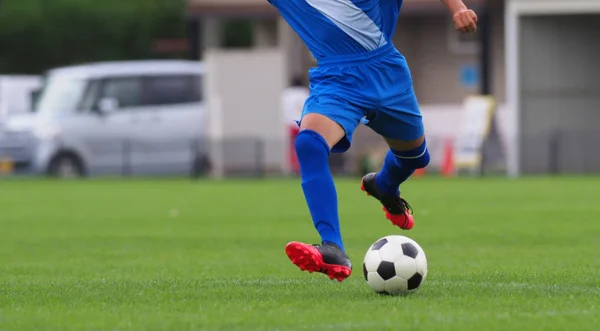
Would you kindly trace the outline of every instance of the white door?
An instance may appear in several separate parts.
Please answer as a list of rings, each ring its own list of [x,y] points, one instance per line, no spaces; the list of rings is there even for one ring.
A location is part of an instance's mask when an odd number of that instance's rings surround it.
[[[87,173],[94,175],[101,174],[118,174],[124,171],[123,163],[124,156],[123,145],[126,138],[128,125],[130,121],[130,116],[126,109],[120,109],[116,108],[102,112],[97,108],[99,97],[119,97],[114,95],[114,91],[119,89],[119,86],[106,85],[100,80],[78,82],[77,84],[59,81],[50,84],[50,90],[46,91],[47,95],[54,95],[53,98],[67,104],[72,104],[73,112],[58,118],[62,129],[59,149],[73,152],[80,157]],[[72,102],[66,102],[70,95],[74,96]],[[76,88],[80,88],[80,92],[76,92]],[[55,153],[55,150],[48,153]]]
[[[144,109],[136,112],[134,116],[138,130],[136,130],[134,140],[139,149],[135,155],[134,168],[146,174],[189,174],[196,158],[195,150],[198,143],[198,138],[202,132],[202,115],[200,76],[191,74],[180,74],[176,75],[161,75],[144,77]]]
[[[101,114],[96,112],[85,112],[63,121],[65,124],[65,133],[68,133],[68,146],[63,146],[75,150],[79,154],[83,161],[86,169],[89,174],[96,175],[104,175],[123,174],[128,172],[126,162],[127,157],[126,150],[127,131],[129,126],[130,116],[125,109],[120,109],[110,113]]]
[[[86,143],[91,155],[91,164],[97,173],[130,175],[134,173],[132,162],[134,150],[133,133],[138,130],[135,118],[136,112],[141,108],[143,97],[142,79],[138,77],[117,77],[106,79],[101,82],[98,96],[95,100],[95,105],[92,112],[97,117],[98,126],[87,128],[87,134]]]

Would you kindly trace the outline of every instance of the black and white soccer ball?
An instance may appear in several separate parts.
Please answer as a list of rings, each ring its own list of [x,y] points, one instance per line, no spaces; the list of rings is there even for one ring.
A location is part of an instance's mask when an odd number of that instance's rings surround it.
[[[379,293],[394,294],[404,294],[416,291],[422,285],[426,278],[427,274],[427,260],[423,249],[413,240],[407,237],[398,235],[390,235],[382,238],[376,241],[369,249],[364,257],[363,268],[364,276],[367,282],[374,291]]]

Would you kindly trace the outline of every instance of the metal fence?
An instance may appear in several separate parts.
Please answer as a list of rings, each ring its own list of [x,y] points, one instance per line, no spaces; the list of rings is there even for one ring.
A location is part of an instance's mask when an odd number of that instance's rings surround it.
[[[54,146],[54,157],[40,163],[42,152],[47,153],[48,147],[30,145],[26,147],[12,148],[0,141],[0,160],[5,160],[0,166],[0,173],[44,174],[53,169],[59,156],[76,161],[74,166],[81,166],[84,173],[93,176],[183,176],[202,177],[217,174],[227,177],[251,177],[282,176],[294,174],[289,164],[290,142],[278,139],[268,140],[251,137],[241,137],[217,141],[210,141],[202,139],[190,140],[178,140],[158,139],[152,140],[136,139],[76,142],[77,148],[65,142]],[[557,131],[549,133],[522,135],[520,141],[521,168],[524,174],[596,174],[600,172],[600,131],[577,132]],[[356,140],[350,150],[343,154],[332,154],[330,160],[332,172],[337,175],[359,176],[368,171],[378,170],[388,149],[385,143],[379,136]],[[428,136],[427,140],[431,161],[427,171],[432,174],[440,171],[446,151],[448,137]],[[490,156],[484,149],[484,174],[506,172],[506,159],[504,151],[505,141],[500,148],[500,154],[496,153]],[[12,161],[12,167],[6,167],[6,161]]]
[[[600,130],[594,131],[574,131],[558,130],[550,133],[528,134],[522,136],[520,152],[521,164],[521,169],[524,174],[600,174]]]

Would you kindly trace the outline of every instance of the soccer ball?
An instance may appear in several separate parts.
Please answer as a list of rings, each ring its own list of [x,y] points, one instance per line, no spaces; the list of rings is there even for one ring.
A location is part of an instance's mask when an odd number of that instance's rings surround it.
[[[367,252],[364,258],[363,267],[364,276],[367,282],[374,291],[378,293],[389,294],[404,294],[416,291],[424,281],[427,275],[427,260],[423,249],[413,240],[404,236],[396,235],[392,235],[381,238],[372,245]]]

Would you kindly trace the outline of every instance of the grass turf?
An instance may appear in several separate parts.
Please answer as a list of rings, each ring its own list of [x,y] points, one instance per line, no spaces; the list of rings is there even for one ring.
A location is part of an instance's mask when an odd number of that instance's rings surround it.
[[[379,237],[400,232],[385,219],[377,203],[359,191],[359,180],[339,180],[338,186],[344,238],[355,267],[353,276],[342,283],[329,281],[325,275],[302,273],[288,261],[283,249],[288,240],[317,241],[297,180],[259,181],[190,182],[174,180],[138,181],[98,180],[75,182],[22,180],[0,182],[0,330],[437,330],[595,330],[600,324],[600,202],[600,178],[533,178],[517,180],[492,179],[478,180],[415,179],[406,184],[403,191],[416,210],[416,228],[405,234],[420,242],[429,259],[429,277],[417,293],[404,297],[380,296],[372,293],[362,278],[361,265],[366,248]]]

